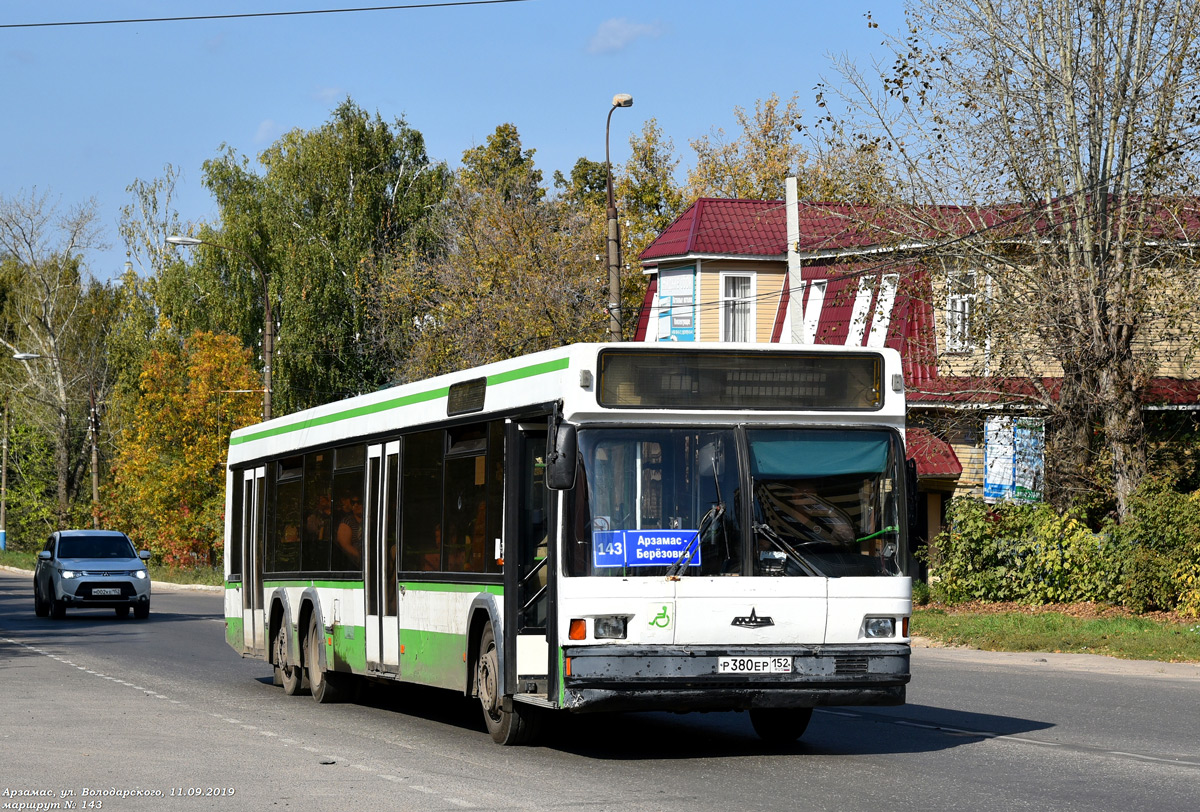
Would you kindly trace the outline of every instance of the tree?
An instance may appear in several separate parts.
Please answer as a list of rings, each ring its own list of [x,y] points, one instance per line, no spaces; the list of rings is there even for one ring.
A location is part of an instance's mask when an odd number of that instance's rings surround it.
[[[742,131],[736,139],[728,141],[721,128],[690,142],[696,156],[695,166],[688,172],[687,199],[692,200],[702,197],[777,199],[784,197],[785,178],[800,175],[808,153],[797,139],[802,129],[798,96],[794,95],[781,108],[778,96],[773,94],[765,100],[756,100],[753,117],[743,107],[735,107],[734,113]]]
[[[231,431],[257,421],[260,399],[254,390],[259,380],[251,364],[251,353],[233,336],[197,332],[180,345],[172,339],[160,342],[148,353],[140,373],[141,396],[136,403],[132,430],[119,436],[105,518],[170,565],[216,565],[223,531],[226,443]]]
[[[644,123],[641,133],[629,137],[630,155],[615,181],[615,192],[622,221],[625,256],[631,261],[635,260],[672,221],[681,214],[685,206],[684,191],[675,180],[679,159],[675,157],[673,141],[664,135],[656,120],[652,118]]]
[[[507,124],[499,126],[484,148],[469,149],[437,215],[436,226],[443,238],[431,251],[409,246],[397,253],[383,273],[374,321],[394,327],[384,340],[395,351],[394,375],[401,380],[412,380],[577,341],[600,339],[605,329],[603,270],[594,258],[602,237],[600,219],[586,206],[573,206],[569,200],[547,200],[530,150],[522,151],[517,129]]]
[[[266,326],[276,334],[273,397],[277,415],[376,387],[386,380],[386,360],[374,337],[378,330],[367,307],[378,263],[400,245],[425,246],[433,237],[424,224],[427,213],[441,198],[447,169],[428,160],[421,134],[400,119],[389,125],[346,99],[320,129],[289,132],[258,157],[265,174],[254,174],[248,160],[231,151],[204,164],[205,182],[216,198],[221,212],[219,229],[199,229],[198,237],[221,247],[201,246],[186,280],[162,284],[176,292],[164,301],[163,312],[182,333],[196,329],[233,333],[251,347],[260,344],[263,328],[263,275],[267,280],[275,324]]]
[[[561,172],[556,170],[554,174],[554,184],[564,199],[577,206],[584,206],[602,210],[606,207],[607,197],[607,167],[605,163],[591,160],[585,157],[580,157],[573,167],[569,177],[564,177]]]
[[[44,195],[34,192],[26,196],[0,199],[0,288],[4,289],[3,320],[0,342],[10,354],[25,353],[38,356],[21,364],[22,392],[31,406],[29,414],[54,440],[55,514],[59,527],[68,526],[72,503],[86,467],[87,419],[85,415],[89,389],[103,399],[109,385],[102,343],[113,315],[114,298],[108,286],[87,279],[83,270],[84,253],[97,245],[95,202],[89,202],[63,212]]]
[[[1100,486],[1111,487],[1120,514],[1125,516],[1130,495],[1146,470],[1146,433],[1140,402],[1151,375],[1194,350],[1196,335],[1195,263],[1197,150],[1200,62],[1195,58],[1200,6],[1189,0],[1094,0],[915,0],[909,4],[910,29],[905,38],[890,40],[896,61],[879,69],[878,84],[845,60],[839,65],[865,137],[888,155],[911,203],[896,238],[933,244],[936,256],[951,269],[978,269],[981,283],[974,328],[990,349],[975,371],[1019,375],[1033,382],[1056,430],[1047,458],[1058,463],[1058,488],[1067,496]],[[1060,393],[1039,385],[1048,358],[1061,374]],[[936,203],[962,203],[950,217]]]

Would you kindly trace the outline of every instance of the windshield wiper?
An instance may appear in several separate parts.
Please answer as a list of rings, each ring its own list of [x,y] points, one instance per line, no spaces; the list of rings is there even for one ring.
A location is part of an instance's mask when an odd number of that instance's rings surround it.
[[[806,575],[819,577],[823,577],[824,573],[806,559],[790,544],[768,525],[764,523],[753,523],[754,531],[761,534],[774,546],[790,558]],[[800,546],[824,544],[824,541],[813,541],[811,542],[801,542]]]
[[[678,558],[667,570],[667,579],[677,579],[686,569],[699,547],[699,542],[708,526],[725,514],[725,507],[722,501],[713,504],[701,520],[694,536],[687,544]]]

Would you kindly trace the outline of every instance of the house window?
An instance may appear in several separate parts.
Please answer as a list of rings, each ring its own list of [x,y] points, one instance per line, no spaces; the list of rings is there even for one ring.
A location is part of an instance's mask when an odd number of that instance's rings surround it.
[[[973,333],[977,294],[976,290],[977,276],[974,270],[952,272],[948,279],[948,290],[946,310],[946,324],[947,328],[946,349],[950,352],[968,352],[975,348]]]
[[[728,342],[753,342],[755,338],[754,309],[754,279],[753,274],[721,274],[721,340]]]

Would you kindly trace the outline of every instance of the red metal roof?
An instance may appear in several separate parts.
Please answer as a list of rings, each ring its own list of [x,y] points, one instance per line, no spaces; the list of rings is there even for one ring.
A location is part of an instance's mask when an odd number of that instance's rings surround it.
[[[906,431],[906,456],[916,462],[918,477],[957,478],[962,472],[962,465],[953,449],[950,445],[927,430],[922,428],[908,427]]]
[[[639,257],[644,262],[663,257],[681,257],[693,254],[732,254],[758,256],[781,256],[786,254],[786,222],[784,201],[700,198],[671,223]]]
[[[1074,220],[1070,199],[1055,203],[1051,209],[1016,204],[987,207],[957,206],[912,206],[883,209],[832,202],[799,202],[798,209],[800,231],[797,249],[802,252],[842,251],[873,246],[891,246],[916,240],[934,240],[986,232],[999,240],[1025,240]],[[701,198],[686,209],[639,257],[643,261],[700,254],[759,256],[784,256],[787,250],[785,201]],[[1200,199],[1164,201],[1159,209],[1148,214],[1149,232],[1158,237],[1195,241],[1200,233]],[[1120,218],[1113,216],[1113,228],[1120,227]]]

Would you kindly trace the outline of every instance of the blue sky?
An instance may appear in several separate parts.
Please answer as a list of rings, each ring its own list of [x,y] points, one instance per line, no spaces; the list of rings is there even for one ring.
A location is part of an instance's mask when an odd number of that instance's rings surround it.
[[[813,85],[832,73],[827,56],[845,52],[864,64],[884,54],[880,41],[904,22],[898,0],[529,0],[493,5],[244,19],[0,29],[0,97],[5,121],[0,130],[0,195],[10,198],[38,189],[66,207],[95,198],[109,249],[88,255],[88,267],[100,279],[118,275],[126,257],[116,227],[131,181],[158,177],[167,163],[182,170],[176,205],[184,221],[214,221],[217,209],[201,184],[201,164],[226,144],[253,158],[290,128],[317,128],[346,96],[389,121],[401,116],[424,134],[430,156],[457,164],[464,149],[483,143],[498,124],[512,121],[549,181],[555,169],[567,172],[579,156],[603,160],[605,120],[613,93],[631,93],[636,104],[613,115],[612,157],[615,164],[628,156],[628,137],[652,116],[674,142],[683,174],[692,156],[687,143],[717,127],[735,129],[734,109],[775,93],[785,99],[797,92],[810,112]],[[382,2],[290,0],[144,0],[140,1],[6,0],[0,6],[0,24],[227,14],[388,5]],[[881,29],[868,29],[864,15],[870,10]]]

